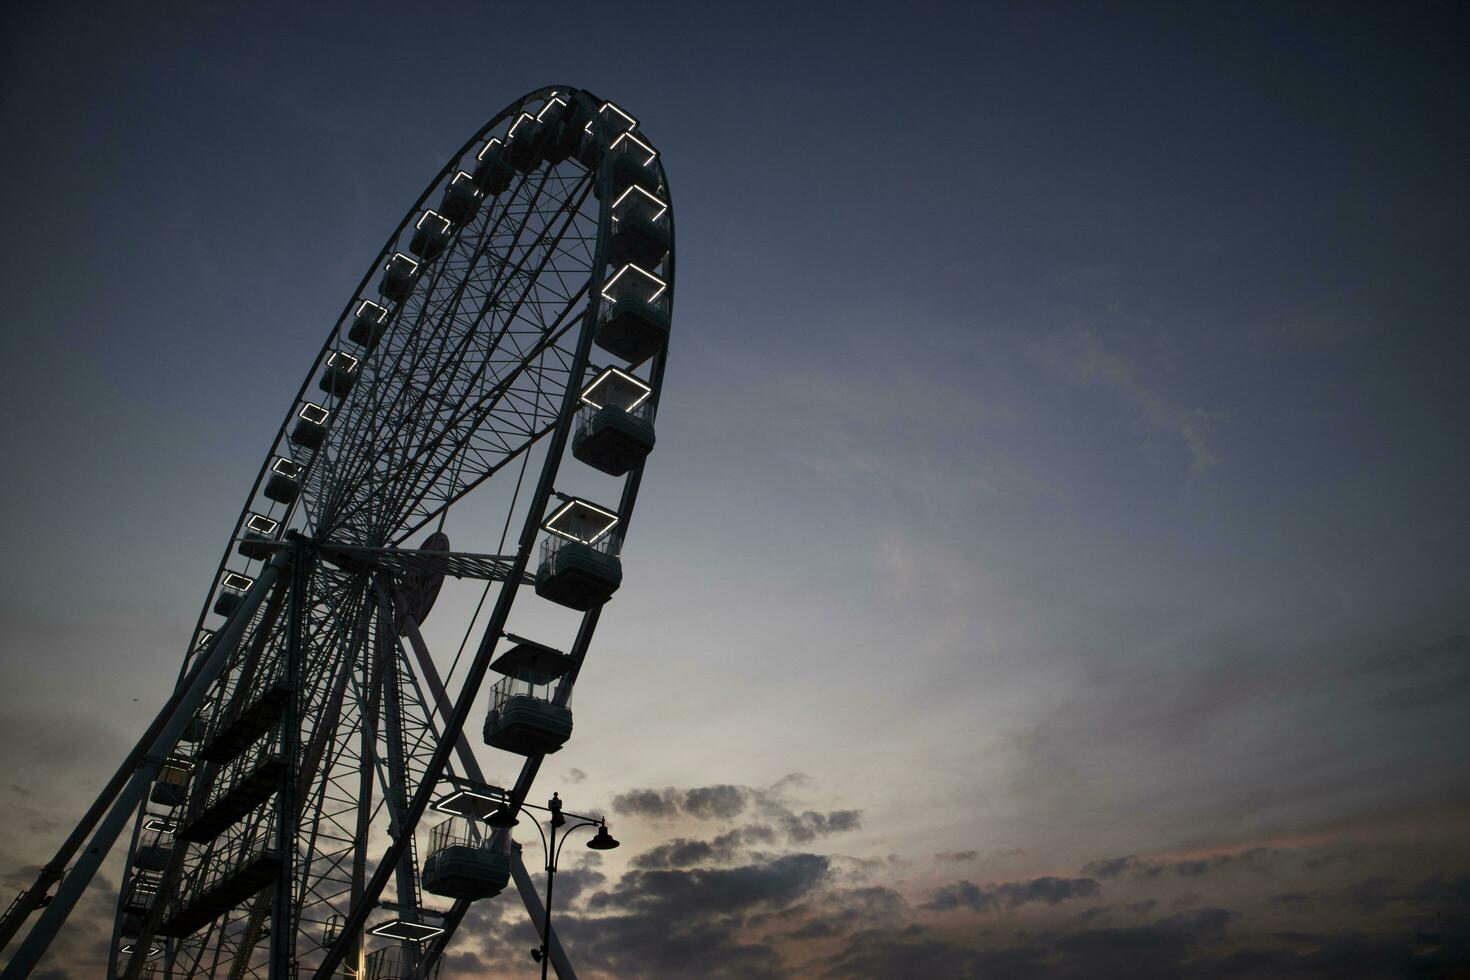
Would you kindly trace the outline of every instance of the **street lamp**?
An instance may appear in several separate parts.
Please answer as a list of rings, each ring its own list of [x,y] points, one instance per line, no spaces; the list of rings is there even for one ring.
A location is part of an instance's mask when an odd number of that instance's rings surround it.
[[[524,802],[512,809],[503,808],[490,815],[488,822],[493,826],[507,828],[516,825],[515,812],[524,809],[544,810],[549,813],[550,838],[542,829],[538,820],[533,822],[542,838],[546,858],[547,888],[541,946],[531,951],[532,960],[540,963],[542,980],[547,980],[549,965],[549,946],[554,882],[560,851],[572,831],[587,827],[597,827],[595,835],[587,844],[587,848],[600,851],[616,849],[620,844],[609,832],[604,818],[596,818],[573,814],[564,814],[559,794],[555,792],[544,809]],[[561,843],[557,842],[558,830],[567,825],[568,817],[578,822],[563,830]]]

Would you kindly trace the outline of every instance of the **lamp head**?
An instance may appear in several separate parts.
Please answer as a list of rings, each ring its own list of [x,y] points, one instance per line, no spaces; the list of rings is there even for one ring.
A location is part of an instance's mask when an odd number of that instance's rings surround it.
[[[620,846],[620,842],[612,837],[604,823],[599,825],[596,835],[586,844],[590,849],[599,850],[611,850]]]

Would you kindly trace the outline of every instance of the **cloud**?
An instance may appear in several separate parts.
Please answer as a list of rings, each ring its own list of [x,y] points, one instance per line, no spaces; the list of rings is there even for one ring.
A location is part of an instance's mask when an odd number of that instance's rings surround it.
[[[1269,870],[1277,862],[1278,852],[1265,847],[1256,847],[1199,859],[1161,860],[1140,859],[1136,854],[1093,861],[1082,866],[1082,874],[1106,880],[1127,876],[1135,878],[1157,878],[1168,873],[1188,878],[1198,877],[1207,873],[1229,867],[1250,868],[1256,870]]]
[[[633,867],[641,869],[656,869],[679,868],[728,860],[734,853],[733,841],[728,841],[727,846],[718,847],[710,841],[675,838],[636,856],[631,863]]]
[[[1082,866],[1082,874],[1098,878],[1109,879],[1118,877],[1127,871],[1135,869],[1139,863],[1137,858],[1134,854],[1121,857],[1094,861]]]
[[[626,793],[615,796],[612,801],[612,808],[619,813],[658,819],[673,817],[679,812],[678,798],[672,790],[635,789]]]
[[[930,900],[921,906],[925,909],[943,911],[966,908],[976,911],[986,911],[994,909],[1012,909],[1024,904],[1039,902],[1051,905],[1076,898],[1093,897],[1101,892],[1097,881],[1091,878],[1076,878],[1070,879],[1044,876],[1024,881],[978,886],[968,881],[962,881],[936,890]]]
[[[861,811],[849,809],[822,812],[810,809],[798,812],[790,807],[786,794],[789,789],[808,785],[810,779],[798,772],[784,777],[772,786],[764,789],[730,784],[719,784],[682,790],[672,787],[660,789],[640,788],[615,796],[611,805],[619,813],[659,820],[668,819],[682,814],[698,820],[730,820],[752,809],[769,819],[774,827],[791,843],[808,843],[817,838],[858,829],[861,825]]]
[[[1213,415],[1198,409],[1184,407],[1142,381],[1139,366],[1115,350],[1109,349],[1091,329],[1058,332],[1048,339],[1043,359],[1079,383],[1109,390],[1130,404],[1153,431],[1174,436],[1184,444],[1191,461],[1191,472],[1202,475],[1222,462],[1211,445],[1207,429]]]
[[[938,852],[933,855],[934,860],[943,863],[963,863],[977,860],[979,856],[979,852],[975,850],[967,850],[965,851],[954,851]]]
[[[744,811],[750,791],[742,787],[725,784],[689,789],[684,795],[683,806],[686,813],[701,819],[731,819]]]
[[[764,864],[725,869],[663,870],[635,870],[625,874],[615,889],[597,893],[588,902],[592,910],[630,910],[648,914],[684,917],[748,911],[756,907],[789,903],[809,893],[828,875],[829,859],[825,856],[801,853],[784,855]]]
[[[809,810],[798,814],[787,811],[778,813],[779,824],[791,842],[806,843],[820,836],[858,829],[861,824],[861,813],[853,810],[840,810],[824,814]]]

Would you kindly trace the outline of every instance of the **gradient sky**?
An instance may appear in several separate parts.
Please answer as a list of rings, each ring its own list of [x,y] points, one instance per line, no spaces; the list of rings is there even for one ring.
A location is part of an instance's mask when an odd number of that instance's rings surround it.
[[[536,786],[610,818],[626,847],[557,879],[572,958],[589,977],[1443,977],[1470,970],[1470,549],[1467,369],[1470,34],[1463,4],[875,5],[111,4],[11,2],[0,11],[0,202],[8,219],[0,422],[7,462],[0,500],[10,558],[0,576],[0,874],[9,889],[48,856],[165,695],[243,496],[295,387],[385,235],[453,150],[505,104],[542,84],[581,85],[631,108],[663,152],[679,220],[679,295],[658,439],[625,558],[626,584],[608,608],[577,694],[577,734]],[[532,933],[510,896],[476,907],[447,976],[525,976]],[[45,975],[95,977],[107,936],[84,914]],[[441,653],[474,596],[448,588],[429,631]],[[457,547],[487,551],[499,528],[450,525]],[[83,908],[106,909],[115,866]],[[491,776],[514,770],[484,749]]]

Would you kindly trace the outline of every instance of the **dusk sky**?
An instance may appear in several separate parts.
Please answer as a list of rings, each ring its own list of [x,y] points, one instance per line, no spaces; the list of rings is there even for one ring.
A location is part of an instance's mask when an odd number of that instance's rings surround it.
[[[607,607],[575,695],[576,735],[543,769],[533,800],[558,790],[574,810],[607,815],[623,849],[578,857],[557,880],[559,926],[582,977],[1380,978],[1470,976],[1470,323],[1470,17],[1464,4],[110,4],[0,5],[0,202],[12,232],[3,265],[2,515],[9,554],[0,581],[0,902],[30,882],[166,697],[245,494],[303,375],[384,238],[451,154],[504,105],[545,84],[581,86],[630,108],[661,151],[677,216],[679,272],[668,373],[619,593]],[[478,904],[453,944],[445,978],[526,977],[536,934],[510,893]],[[113,861],[37,977],[102,977],[121,860]],[[427,628],[437,656],[452,656],[478,591],[451,584]],[[448,525],[456,548],[491,552],[500,526]],[[489,777],[514,779],[514,759],[480,746]]]

